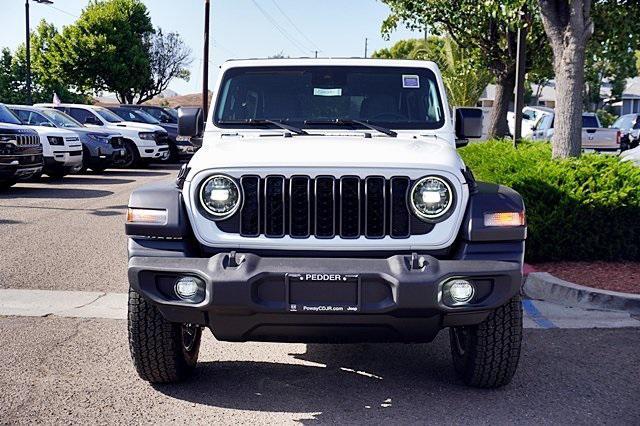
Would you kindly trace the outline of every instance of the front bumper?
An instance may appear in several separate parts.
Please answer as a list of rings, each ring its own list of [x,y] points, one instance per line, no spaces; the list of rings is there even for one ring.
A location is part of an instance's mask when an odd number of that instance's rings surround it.
[[[139,153],[141,158],[148,159],[154,159],[163,160],[169,157],[169,145],[161,145],[159,146],[143,146],[139,147]]]
[[[48,157],[50,156],[45,157],[45,166],[52,167],[57,167],[72,168],[82,164],[83,152],[81,148],[79,149],[65,151],[61,150],[53,150],[53,157]]]
[[[124,157],[126,153],[124,148],[118,147],[113,147],[109,145],[98,147],[96,149],[91,151],[90,157],[86,159],[87,164],[89,167],[93,166],[106,168],[111,166]]]
[[[218,340],[237,341],[386,341],[429,342],[443,327],[476,324],[482,322],[492,310],[504,304],[520,291],[522,276],[520,263],[497,261],[457,260],[439,260],[430,256],[395,255],[386,259],[320,258],[288,258],[262,257],[252,254],[218,254],[210,258],[130,257],[128,274],[131,286],[154,304],[169,321],[209,326]],[[292,281],[311,273],[350,277],[357,281],[356,309],[337,312],[332,308],[337,293],[343,293],[339,281],[328,286],[317,284],[324,292],[312,286],[300,287]],[[452,307],[446,305],[442,298],[442,284],[452,277],[465,277],[476,283],[476,294],[470,305]],[[206,294],[202,302],[193,304],[181,300],[172,292],[176,278],[186,275],[200,277],[206,284]],[[309,310],[300,308],[305,304],[326,308]],[[297,286],[295,304],[292,298],[293,284]],[[235,267],[233,258],[239,262]]]

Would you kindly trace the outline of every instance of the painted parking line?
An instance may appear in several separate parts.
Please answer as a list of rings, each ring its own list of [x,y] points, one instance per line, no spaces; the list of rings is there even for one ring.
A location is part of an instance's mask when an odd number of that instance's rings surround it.
[[[35,290],[13,289],[0,289],[0,316],[24,316],[37,317],[52,316],[78,318],[94,318],[124,320],[127,316],[127,293],[116,293],[73,291]],[[524,299],[523,304],[525,328],[542,329],[565,328],[573,329],[600,328],[640,327],[640,320],[625,312],[615,311],[597,311],[559,305],[543,301]]]
[[[524,311],[527,316],[541,328],[548,329],[553,328],[557,328],[557,326],[543,315],[541,313],[537,308],[532,300],[524,299],[522,302]]]

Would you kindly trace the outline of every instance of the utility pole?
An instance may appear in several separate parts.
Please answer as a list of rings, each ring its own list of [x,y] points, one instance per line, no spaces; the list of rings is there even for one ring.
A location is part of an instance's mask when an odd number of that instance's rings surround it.
[[[365,43],[364,54],[364,58],[367,58],[368,54],[368,38],[365,38]]]
[[[26,98],[27,104],[32,104],[31,76],[30,44],[30,31],[29,0],[25,0],[25,29],[26,39],[25,37],[26,50],[25,54],[26,58]],[[54,2],[50,0],[33,0],[38,3],[51,5]]]
[[[522,112],[524,105],[524,101],[525,89],[524,85],[525,81],[526,65],[526,40],[527,30],[519,26],[517,36],[517,52],[516,65],[515,110],[515,126],[513,143],[516,148],[522,137],[522,124],[523,116]]]
[[[206,120],[208,109],[208,85],[209,63],[209,41],[210,19],[210,0],[205,0],[205,16],[204,31],[203,74],[202,97],[202,106],[203,116],[206,122]]]
[[[32,104],[31,86],[31,74],[30,51],[30,29],[29,6],[29,0],[25,0],[25,14],[26,48],[26,96],[27,104],[30,105]]]
[[[318,50],[315,50],[315,58],[318,58]]]

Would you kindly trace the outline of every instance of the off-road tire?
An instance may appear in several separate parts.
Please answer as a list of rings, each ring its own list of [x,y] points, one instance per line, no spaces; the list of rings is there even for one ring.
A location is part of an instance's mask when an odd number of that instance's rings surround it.
[[[129,140],[125,140],[124,143],[125,153],[125,157],[118,160],[117,165],[122,168],[129,168],[137,166],[140,164],[140,155],[137,147],[133,141]]]
[[[190,376],[196,366],[201,339],[201,327],[195,327],[192,343],[189,348],[185,348],[183,336],[185,325],[167,321],[155,307],[134,290],[130,288],[128,302],[128,331],[130,352],[136,370],[141,378],[152,383],[168,383],[181,381]]]
[[[476,326],[456,327],[450,328],[450,341],[454,367],[457,374],[467,385],[482,388],[496,388],[509,384],[515,372],[519,361],[523,329],[522,318],[522,305],[520,296],[516,296],[507,303],[493,311],[486,320]]]

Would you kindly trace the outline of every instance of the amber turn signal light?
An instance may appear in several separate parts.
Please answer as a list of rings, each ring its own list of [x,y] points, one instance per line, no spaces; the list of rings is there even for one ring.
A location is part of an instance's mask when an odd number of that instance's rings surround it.
[[[499,212],[497,213],[490,213],[484,215],[484,227],[506,227],[525,226],[525,216],[524,212]]]

